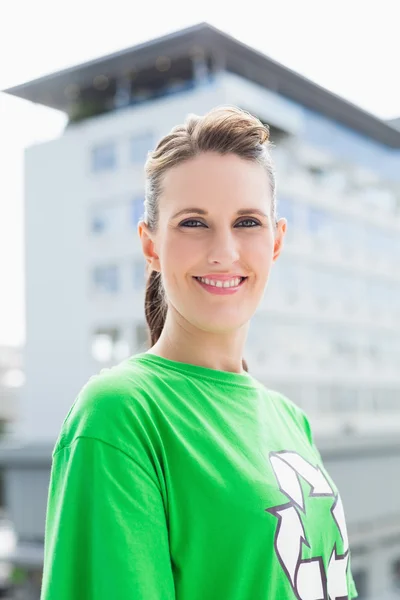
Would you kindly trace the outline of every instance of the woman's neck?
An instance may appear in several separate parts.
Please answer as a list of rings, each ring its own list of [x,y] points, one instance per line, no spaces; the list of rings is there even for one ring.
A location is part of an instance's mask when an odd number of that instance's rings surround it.
[[[248,330],[248,324],[233,332],[218,334],[198,330],[188,323],[177,322],[173,315],[168,315],[163,331],[158,341],[148,352],[173,361],[182,362],[228,372],[239,373],[244,373],[242,364],[243,352]]]

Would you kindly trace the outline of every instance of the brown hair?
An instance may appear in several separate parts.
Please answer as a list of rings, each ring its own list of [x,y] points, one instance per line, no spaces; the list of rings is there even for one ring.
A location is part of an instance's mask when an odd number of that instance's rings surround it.
[[[275,175],[269,150],[269,129],[259,119],[236,107],[221,107],[212,110],[204,116],[189,115],[184,124],[174,127],[171,132],[161,139],[154,151],[149,153],[145,167],[146,181],[145,210],[144,221],[152,232],[158,227],[159,199],[162,192],[163,177],[168,170],[205,152],[216,152],[222,155],[232,153],[244,159],[261,164],[265,169],[270,182],[273,201],[271,208],[273,221],[276,222],[276,190]],[[167,312],[167,304],[160,272],[150,271],[147,282],[145,298],[145,317],[148,325],[151,345],[155,344],[159,338],[163,329]],[[248,370],[247,363],[243,359],[243,369]]]

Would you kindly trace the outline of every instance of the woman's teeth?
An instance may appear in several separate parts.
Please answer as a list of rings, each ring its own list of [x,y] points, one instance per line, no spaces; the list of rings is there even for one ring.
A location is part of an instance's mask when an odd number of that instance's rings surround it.
[[[227,288],[232,287],[237,287],[242,282],[244,278],[242,277],[238,278],[234,278],[231,280],[222,281],[220,280],[212,280],[207,278],[197,277],[195,278],[208,285],[219,287]]]

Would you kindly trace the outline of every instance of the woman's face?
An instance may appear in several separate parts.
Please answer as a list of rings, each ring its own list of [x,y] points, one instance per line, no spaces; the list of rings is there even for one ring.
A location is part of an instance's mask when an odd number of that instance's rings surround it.
[[[227,333],[239,328],[250,320],[262,298],[272,264],[279,255],[287,224],[282,218],[275,227],[271,215],[272,200],[270,186],[266,172],[260,165],[243,159],[233,154],[221,155],[214,153],[205,153],[168,171],[165,175],[159,209],[159,224],[156,232],[150,233],[142,222],[139,227],[144,253],[151,267],[161,273],[169,307],[191,325],[203,331],[214,333]]]

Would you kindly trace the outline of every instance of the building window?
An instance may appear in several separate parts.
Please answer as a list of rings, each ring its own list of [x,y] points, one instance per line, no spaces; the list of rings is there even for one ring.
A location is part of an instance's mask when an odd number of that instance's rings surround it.
[[[98,211],[95,211],[93,215],[92,213],[91,220],[91,231],[96,234],[100,234],[105,232],[108,228],[108,224],[104,214]]]
[[[118,291],[120,286],[120,277],[119,268],[115,265],[108,265],[106,266],[99,266],[94,268],[92,274],[94,287],[96,291],[103,293],[114,293]]]
[[[122,203],[115,204],[103,205],[96,206],[92,209],[90,217],[90,228],[92,233],[99,235],[114,232],[119,232],[123,230],[126,225],[127,206]]]
[[[25,382],[25,375],[23,371],[17,368],[6,369],[1,375],[0,380],[0,386],[3,386],[7,388],[19,388],[23,386]]]
[[[136,291],[142,291],[144,287],[145,283],[145,263],[144,259],[139,259],[141,260],[136,260],[133,264],[133,286]]]
[[[358,408],[358,389],[344,388],[337,386],[332,386],[332,396],[331,405],[333,412],[340,413],[344,414],[348,412],[356,412]]]
[[[112,360],[114,352],[114,347],[119,338],[119,330],[115,328],[110,328],[106,329],[99,329],[94,332],[91,345],[93,358],[98,362],[103,363],[109,362]]]
[[[131,162],[135,164],[144,164],[146,160],[148,152],[154,148],[155,143],[153,133],[148,132],[133,136],[130,143],[130,152]]]
[[[107,171],[115,169],[117,164],[116,147],[114,143],[108,143],[99,145],[92,148],[91,157],[91,163],[92,171],[95,172]]]
[[[132,223],[134,227],[138,227],[137,226],[139,222],[143,217],[144,215],[144,200],[143,195],[139,195],[141,196],[134,197],[132,201]]]
[[[106,363],[115,362],[123,360],[129,356],[130,350],[128,342],[122,338],[120,330],[115,327],[113,328],[99,328],[93,333],[91,346],[92,356],[98,363]]]

